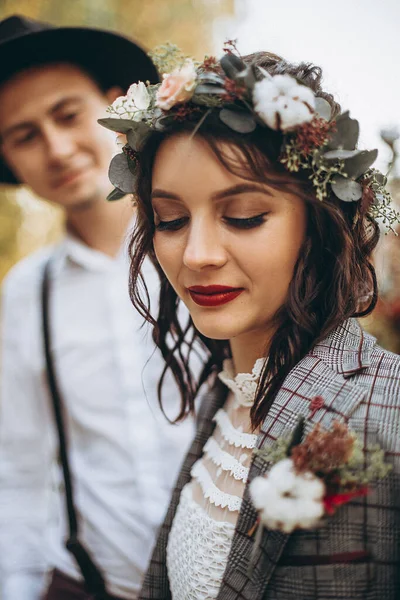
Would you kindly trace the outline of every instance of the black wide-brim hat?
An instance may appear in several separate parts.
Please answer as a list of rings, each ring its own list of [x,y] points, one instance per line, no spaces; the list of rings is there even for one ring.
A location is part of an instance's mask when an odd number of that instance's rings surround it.
[[[144,49],[130,39],[110,31],[80,27],[59,27],[15,15],[0,22],[0,85],[21,71],[32,66],[56,62],[68,62],[80,66],[92,76],[104,90],[117,86],[121,87],[125,92],[132,83],[139,80],[157,84],[159,78],[156,68]],[[11,184],[19,183],[0,157],[0,183]]]

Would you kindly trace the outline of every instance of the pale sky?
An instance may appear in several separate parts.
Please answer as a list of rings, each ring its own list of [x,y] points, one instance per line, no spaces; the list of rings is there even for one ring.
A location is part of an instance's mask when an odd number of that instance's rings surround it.
[[[377,148],[381,151],[375,166],[384,170],[389,153],[379,136],[380,128],[400,125],[400,0],[235,0],[236,14],[234,20],[223,19],[216,23],[214,34],[216,55],[220,54],[222,43],[228,38],[238,38],[238,48],[242,54],[260,50],[269,50],[294,62],[310,61],[322,67],[324,74],[324,88],[334,94],[344,109],[349,109],[351,116],[359,120],[361,131],[360,141],[362,146],[368,148]]]

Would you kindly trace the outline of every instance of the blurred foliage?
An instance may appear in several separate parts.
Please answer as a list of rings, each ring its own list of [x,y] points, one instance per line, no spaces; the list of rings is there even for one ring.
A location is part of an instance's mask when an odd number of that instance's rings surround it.
[[[19,14],[29,17],[50,22],[56,25],[96,27],[115,30],[134,39],[149,49],[168,40],[172,41],[181,47],[186,54],[199,58],[213,51],[213,23],[216,18],[232,15],[234,0],[70,0],[66,2],[59,0],[0,0],[0,18],[3,19],[13,14]],[[4,188],[0,190],[0,281],[12,265],[19,259],[42,245],[56,241],[62,231],[62,215],[61,211],[38,199],[33,197],[24,189]]]

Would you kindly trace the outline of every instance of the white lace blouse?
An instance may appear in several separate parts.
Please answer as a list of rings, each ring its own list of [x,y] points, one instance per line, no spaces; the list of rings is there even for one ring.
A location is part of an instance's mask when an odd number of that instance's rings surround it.
[[[223,409],[218,410],[214,418],[216,425],[213,435],[206,442],[203,455],[193,466],[191,473],[193,479],[183,488],[180,500],[170,533],[167,549],[167,566],[171,592],[173,600],[206,600],[216,598],[221,584],[227,561],[248,475],[252,452],[256,444],[257,435],[251,431],[250,412],[264,359],[258,359],[251,374],[234,374],[232,361],[225,361],[219,377],[230,390],[227,400]]]

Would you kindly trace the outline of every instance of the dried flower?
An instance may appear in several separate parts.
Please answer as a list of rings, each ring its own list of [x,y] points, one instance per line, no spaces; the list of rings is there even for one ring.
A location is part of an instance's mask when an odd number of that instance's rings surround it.
[[[334,131],[335,129],[335,121],[330,122],[318,117],[314,117],[310,122],[304,123],[296,129],[296,144],[298,149],[301,154],[306,155],[310,154],[312,151],[325,145]]]
[[[334,420],[331,431],[323,430],[319,423],[309,434],[303,443],[293,448],[292,453],[292,458],[296,472],[300,473],[308,471],[320,474],[328,473],[338,468],[349,460],[355,443],[355,438],[354,434],[350,432],[347,425]]]
[[[243,99],[246,93],[246,89],[244,85],[237,82],[231,79],[226,78],[224,83],[224,87],[227,92],[222,96],[222,100],[229,103],[234,102],[238,99]]]
[[[210,57],[206,56],[203,62],[200,66],[200,67],[203,71],[214,72],[219,72],[220,69],[218,60],[213,56]]]

